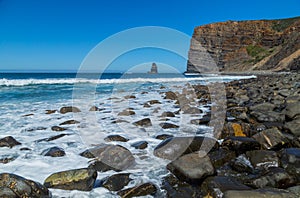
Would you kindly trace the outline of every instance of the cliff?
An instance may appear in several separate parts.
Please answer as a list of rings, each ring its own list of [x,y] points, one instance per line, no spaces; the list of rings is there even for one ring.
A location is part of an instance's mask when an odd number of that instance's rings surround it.
[[[236,21],[230,21],[217,23],[196,27],[191,42],[187,69],[187,73],[202,72],[206,71],[210,72],[215,71],[212,66],[216,66],[217,70],[222,71],[243,71],[264,70],[281,71],[300,70],[300,17],[287,19],[275,20]]]

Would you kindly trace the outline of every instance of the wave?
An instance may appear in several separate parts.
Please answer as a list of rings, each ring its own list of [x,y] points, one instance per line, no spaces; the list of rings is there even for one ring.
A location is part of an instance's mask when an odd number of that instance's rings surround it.
[[[19,86],[42,85],[49,85],[54,84],[52,85],[75,84],[109,84],[132,83],[147,83],[178,82],[182,82],[205,81],[209,82],[220,81],[228,81],[232,80],[245,79],[256,78],[256,76],[251,75],[253,76],[210,76],[204,77],[174,78],[136,78],[122,79],[124,78],[118,79],[96,79],[74,78],[69,79],[71,78],[60,79],[62,78],[54,79],[53,78],[49,79],[0,79],[0,86],[7,86],[5,87],[14,86]]]

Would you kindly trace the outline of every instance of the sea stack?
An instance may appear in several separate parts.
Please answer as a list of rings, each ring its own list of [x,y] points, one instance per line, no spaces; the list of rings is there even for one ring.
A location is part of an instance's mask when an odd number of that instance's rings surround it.
[[[147,73],[153,74],[157,74],[158,72],[158,71],[156,63],[152,63],[152,65],[151,70]]]

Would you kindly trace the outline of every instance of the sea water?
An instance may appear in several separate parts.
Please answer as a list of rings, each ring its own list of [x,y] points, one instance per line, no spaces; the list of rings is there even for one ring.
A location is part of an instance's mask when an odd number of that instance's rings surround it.
[[[109,135],[122,135],[130,140],[126,142],[111,142],[125,147],[131,151],[135,157],[137,164],[133,169],[123,171],[131,173],[132,182],[126,187],[130,187],[147,182],[151,182],[158,186],[161,185],[162,178],[169,174],[165,167],[169,161],[157,158],[153,154],[153,150],[161,141],[154,138],[159,134],[170,134],[176,136],[193,136],[198,134],[210,136],[212,129],[206,126],[194,126],[189,123],[193,116],[180,114],[172,118],[167,122],[179,125],[179,129],[162,129],[159,125],[162,121],[160,115],[164,112],[169,111],[176,112],[181,108],[173,101],[163,100],[164,92],[171,91],[181,93],[183,88],[190,84],[201,84],[205,85],[214,82],[220,83],[243,78],[250,78],[254,76],[220,76],[216,75],[206,76],[185,76],[181,74],[129,74],[113,73],[95,74],[57,73],[0,73],[0,138],[11,136],[23,144],[12,148],[0,147],[0,159],[7,158],[16,158],[7,164],[0,164],[0,172],[13,173],[41,183],[51,174],[56,172],[87,167],[91,161],[78,154],[98,143],[103,143],[103,139]],[[96,187],[91,192],[67,191],[55,189],[50,189],[54,197],[119,197],[102,187]],[[49,157],[41,155],[42,151],[53,146],[58,146],[65,150],[67,156],[59,157]],[[60,133],[51,130],[51,126],[57,126],[61,123],[72,119],[78,120],[78,124],[62,126],[68,129]],[[143,118],[150,118],[153,126],[143,128],[134,126],[132,123]],[[63,114],[59,113],[59,109],[65,106],[77,106],[82,112]],[[148,147],[144,150],[133,149],[130,144],[142,140],[148,141]],[[61,133],[66,134],[63,138],[48,142],[39,140],[53,136]],[[97,182],[109,176],[117,173],[113,171],[98,173]],[[135,114],[131,116],[119,116],[118,113],[128,108],[132,108]],[[150,100],[158,100],[161,104],[155,104],[148,108],[143,105]],[[207,106],[200,107],[203,113],[195,116],[201,117],[210,110]],[[96,106],[101,110],[94,112],[88,111],[92,106]],[[58,110],[52,114],[46,114],[46,110]],[[120,119],[127,121],[115,124],[114,121]],[[20,150],[20,148],[28,148],[29,150]],[[164,191],[158,194],[163,197]]]

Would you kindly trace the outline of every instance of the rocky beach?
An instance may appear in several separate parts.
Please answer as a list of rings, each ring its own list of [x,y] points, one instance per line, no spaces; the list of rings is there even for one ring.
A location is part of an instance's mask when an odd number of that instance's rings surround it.
[[[85,165],[77,169],[69,169],[65,167],[39,181],[33,181],[24,177],[23,174],[1,173],[0,178],[0,197],[51,197],[51,191],[58,189],[68,192],[87,192],[81,196],[90,197],[95,189],[105,189],[106,195],[113,197],[133,197],[142,196],[165,197],[224,197],[228,198],[243,197],[288,197],[295,198],[300,196],[300,116],[300,75],[296,73],[272,73],[257,75],[256,78],[236,80],[224,83],[226,94],[226,114],[221,133],[210,136],[203,135],[209,128],[193,131],[186,126],[199,127],[208,126],[212,118],[217,118],[217,123],[223,121],[212,115],[210,110],[217,104],[211,101],[210,91],[206,85],[194,84],[187,84],[172,92],[166,87],[160,87],[159,96],[141,104],[127,108],[117,113],[118,117],[111,120],[112,124],[129,124],[141,131],[147,131],[156,124],[160,129],[160,133],[154,133],[145,140],[130,139],[130,134],[111,133],[103,139],[104,143],[72,154],[58,146],[46,148],[39,154],[48,158],[64,158],[69,155],[76,155],[84,160]],[[44,128],[36,128],[31,131],[51,130],[54,135],[34,141],[35,143],[50,142],[54,143],[59,140],[71,135],[69,126],[84,127],[81,120],[69,119],[57,125],[43,126]],[[17,149],[28,154],[35,148],[25,146],[20,137],[5,136],[0,141],[0,148]],[[145,167],[143,172],[153,171],[150,166],[160,166],[153,163],[161,163],[165,165],[158,167],[160,181],[143,180],[136,171],[142,162],[150,159],[154,160],[148,163],[149,171]],[[67,114],[70,118],[84,110],[78,107],[67,106],[56,109],[44,109],[44,115],[61,117]],[[123,101],[134,101],[149,93],[145,92],[124,96]],[[104,104],[90,107],[89,112],[105,113]],[[19,157],[5,157],[0,160],[2,164],[8,165]],[[176,122],[176,118],[189,114],[187,125]],[[142,110],[144,117],[132,122],[130,118]],[[165,103],[177,108],[177,111],[164,111]],[[35,113],[28,112],[20,117],[34,119]],[[147,116],[146,111],[157,117],[155,118]],[[206,111],[198,107],[207,107]]]

